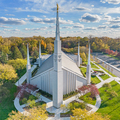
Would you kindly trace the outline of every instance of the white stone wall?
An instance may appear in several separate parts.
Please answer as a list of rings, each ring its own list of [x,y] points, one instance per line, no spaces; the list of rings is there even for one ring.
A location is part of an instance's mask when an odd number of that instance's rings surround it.
[[[53,69],[51,69],[47,70],[47,71],[40,74],[31,78],[30,84],[35,85],[37,85],[38,88],[52,95],[52,85],[53,75],[54,77],[53,73]]]

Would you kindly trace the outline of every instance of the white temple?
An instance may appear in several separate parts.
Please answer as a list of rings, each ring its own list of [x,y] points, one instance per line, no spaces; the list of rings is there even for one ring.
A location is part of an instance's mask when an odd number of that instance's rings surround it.
[[[56,25],[56,38],[54,42],[54,53],[51,55],[50,56],[48,55],[46,59],[43,60],[41,54],[41,48],[39,43],[39,61],[38,59],[39,68],[37,72],[34,77],[33,77],[29,80],[27,82],[33,85],[37,85],[38,88],[52,95],[53,97],[53,106],[57,108],[61,107],[60,106],[63,102],[63,95],[70,93],[71,91],[75,91],[77,88],[87,84],[88,83],[89,83],[85,77],[84,78],[79,68],[80,64],[79,46],[79,43],[78,46],[78,55],[76,55],[77,61],[75,62],[72,58],[68,56],[63,52],[61,50],[61,44],[59,28],[59,21],[58,10],[58,6],[57,4],[57,8]],[[29,79],[29,77],[26,78]],[[27,60],[29,61],[28,58]],[[31,73],[26,73],[29,74]],[[29,54],[28,52],[27,54]]]

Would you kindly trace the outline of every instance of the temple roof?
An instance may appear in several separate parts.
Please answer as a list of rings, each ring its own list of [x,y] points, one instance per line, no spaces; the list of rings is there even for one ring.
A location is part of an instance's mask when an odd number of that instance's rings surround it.
[[[74,61],[63,52],[62,53],[62,69],[64,69],[73,72],[71,73],[75,73],[81,75],[82,75],[81,71],[80,70]],[[53,60],[53,53],[51,56],[44,61],[38,70],[36,74],[37,75],[50,69],[54,67]]]

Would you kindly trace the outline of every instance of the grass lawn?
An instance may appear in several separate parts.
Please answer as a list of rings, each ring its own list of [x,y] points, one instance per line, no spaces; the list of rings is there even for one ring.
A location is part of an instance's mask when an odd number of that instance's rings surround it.
[[[109,78],[111,78],[106,74],[104,75],[99,76],[104,80],[105,80]]]
[[[96,76],[91,76],[91,83],[93,84],[97,84],[101,82]]]
[[[6,97],[8,98],[2,99],[2,101],[0,101],[0,120],[7,120],[8,116],[9,113],[13,111],[11,110],[15,111],[16,110],[17,111],[14,106],[14,105],[13,101],[15,97],[14,98],[14,94],[17,90],[17,88],[14,84],[14,83],[9,82],[9,86],[5,86],[10,90],[10,94]]]
[[[107,72],[109,71],[97,63],[96,64],[108,73],[114,77],[116,77],[113,73],[109,72]]]
[[[112,98],[111,99],[110,93],[109,95],[106,91],[105,93],[106,90],[110,91],[110,88],[103,87],[99,89],[101,100],[102,100],[101,105],[97,112],[102,113],[104,115],[105,114],[109,114],[107,115],[111,116],[111,120],[120,120],[120,85],[115,81],[113,81],[110,83],[112,87],[111,89],[115,91],[118,95],[118,97]]]
[[[80,69],[84,77],[86,77],[86,69],[88,68],[80,67]]]
[[[92,98],[90,97],[90,93],[88,93],[83,96],[79,97],[80,100],[82,100],[87,103],[94,105],[96,104],[96,98]]]
[[[98,67],[91,62],[91,68],[93,68],[100,69]]]
[[[96,84],[102,82],[95,76],[91,76],[91,80],[92,84]],[[80,68],[82,73],[85,78],[86,76],[86,68],[82,67]]]

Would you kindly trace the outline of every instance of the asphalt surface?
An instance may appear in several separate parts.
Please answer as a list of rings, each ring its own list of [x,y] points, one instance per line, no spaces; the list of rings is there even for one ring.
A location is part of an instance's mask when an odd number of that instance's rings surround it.
[[[93,53],[91,54],[97,57],[110,64],[120,69],[120,60],[117,60],[104,54],[100,53]]]

